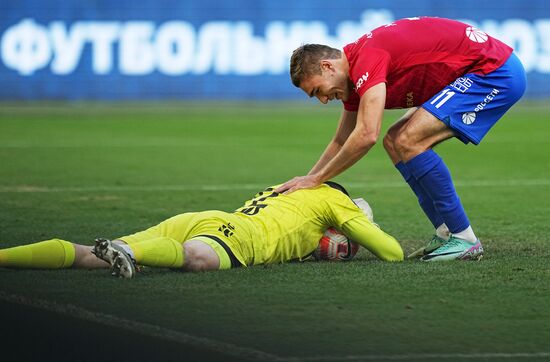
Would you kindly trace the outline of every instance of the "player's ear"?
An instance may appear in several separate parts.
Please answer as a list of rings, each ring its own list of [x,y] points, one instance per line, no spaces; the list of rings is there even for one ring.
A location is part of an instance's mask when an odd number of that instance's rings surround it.
[[[320,65],[321,71],[326,71],[333,70],[334,68],[334,66],[330,60],[321,60]]]

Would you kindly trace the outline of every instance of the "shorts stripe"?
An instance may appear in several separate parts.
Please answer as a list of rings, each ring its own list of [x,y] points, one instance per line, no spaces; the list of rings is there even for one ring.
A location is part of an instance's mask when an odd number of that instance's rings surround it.
[[[212,235],[206,235],[202,234],[204,235],[196,235],[188,239],[191,239],[199,237],[205,237],[215,241],[216,242],[220,245],[222,246],[222,247],[228,255],[231,262],[231,267],[234,268],[238,267],[242,267],[243,265],[235,256],[231,249],[228,247],[226,243],[216,236]]]

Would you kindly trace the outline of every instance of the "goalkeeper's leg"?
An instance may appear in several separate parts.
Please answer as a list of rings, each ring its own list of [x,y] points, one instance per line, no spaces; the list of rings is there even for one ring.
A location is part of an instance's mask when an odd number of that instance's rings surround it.
[[[97,257],[108,263],[111,267],[113,276],[125,278],[133,278],[139,270],[138,265],[154,267],[161,267],[186,270],[187,271],[200,271],[226,269],[231,267],[230,257],[221,247],[219,251],[210,244],[198,239],[192,239],[182,243],[168,237],[162,236],[147,240],[125,244],[119,240],[115,241],[104,239],[97,239],[93,252]]]
[[[81,268],[106,268],[110,265],[92,254],[92,247],[73,243],[59,239],[52,239],[44,241],[5,249],[0,249],[0,267],[17,268],[42,269]]]
[[[217,248],[215,243],[210,243],[208,239],[201,237],[194,238],[181,243],[167,237],[157,237],[157,238],[126,245],[122,245],[128,253],[139,265],[180,269],[187,271],[203,271],[210,270],[227,269],[231,268],[231,263],[228,255],[221,247]]]
[[[146,230],[131,235],[120,237],[118,241],[126,254],[139,265],[158,267],[163,267],[193,271],[227,269],[240,264],[234,255],[229,256],[221,241],[216,241],[212,237],[198,236],[189,237],[186,233],[189,224],[198,217],[204,219],[212,216],[208,212],[206,216],[201,213],[187,213],[174,216]],[[217,223],[212,232],[214,236],[218,227]],[[230,254],[234,252],[229,249]],[[107,260],[112,264],[112,260]]]

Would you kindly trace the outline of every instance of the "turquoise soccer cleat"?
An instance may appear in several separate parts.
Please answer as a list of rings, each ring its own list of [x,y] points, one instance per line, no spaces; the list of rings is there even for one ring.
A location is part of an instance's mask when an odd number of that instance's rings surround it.
[[[425,255],[430,254],[430,253],[444,245],[448,241],[442,238],[441,238],[434,234],[431,240],[424,246],[418,249],[409,255],[408,254],[407,259],[411,259],[423,257]]]
[[[422,261],[435,261],[458,260],[480,260],[483,255],[483,248],[479,239],[474,243],[452,236],[451,236],[449,240],[442,246],[421,258]]]

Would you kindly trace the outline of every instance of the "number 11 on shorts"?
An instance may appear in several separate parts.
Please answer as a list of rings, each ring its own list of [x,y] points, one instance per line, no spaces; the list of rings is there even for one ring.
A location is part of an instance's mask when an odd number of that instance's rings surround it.
[[[435,105],[435,108],[439,108],[452,97],[455,93],[454,91],[449,91],[449,89],[444,89],[439,95],[430,102],[430,104],[434,104],[439,100],[441,99],[441,101]],[[445,97],[442,99],[440,98]]]

